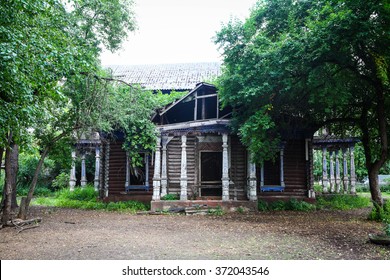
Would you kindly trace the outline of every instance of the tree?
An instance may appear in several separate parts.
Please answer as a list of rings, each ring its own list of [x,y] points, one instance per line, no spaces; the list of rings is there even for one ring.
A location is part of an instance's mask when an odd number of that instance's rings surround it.
[[[132,1],[126,0],[76,0],[64,2],[60,0],[40,0],[28,1],[17,0],[0,4],[0,74],[2,78],[0,85],[0,147],[5,148],[9,151],[10,143],[14,145],[23,145],[27,129],[31,128],[37,131],[41,129],[42,120],[51,121],[68,125],[61,127],[44,122],[43,128],[47,130],[42,139],[51,143],[70,133],[79,123],[75,114],[85,105],[87,100],[83,92],[72,91],[70,95],[64,95],[62,83],[66,84],[76,80],[85,79],[85,76],[97,72],[99,68],[99,55],[103,46],[112,51],[117,50],[129,31],[135,28],[133,15],[131,11]],[[64,99],[70,102],[64,118],[56,119],[58,111],[64,109]],[[44,146],[42,153],[42,157],[37,169],[38,174],[44,158],[52,145]],[[4,200],[3,211],[3,222],[9,215],[8,200]],[[6,182],[12,182],[16,180],[8,180],[8,176],[17,176],[14,172],[6,173]],[[6,164],[17,164],[17,162],[9,160],[6,153]],[[50,111],[54,114],[42,115]],[[31,192],[34,190],[34,179]]]
[[[331,126],[341,136],[352,131],[359,135],[363,144],[370,183],[370,190],[375,206],[382,207],[383,203],[377,180],[379,169],[386,163],[388,156],[388,133],[390,96],[389,92],[390,26],[390,7],[387,1],[373,0],[368,1],[322,0],[317,1],[287,0],[263,0],[257,2],[246,22],[230,21],[217,33],[215,41],[221,47],[224,57],[224,66],[223,73],[219,81],[219,93],[224,104],[235,107],[234,126],[241,135],[242,141],[257,155],[256,159],[260,161],[269,157],[269,151],[275,147],[282,133],[305,129],[313,132],[324,126]],[[266,153],[258,150],[263,149]]]

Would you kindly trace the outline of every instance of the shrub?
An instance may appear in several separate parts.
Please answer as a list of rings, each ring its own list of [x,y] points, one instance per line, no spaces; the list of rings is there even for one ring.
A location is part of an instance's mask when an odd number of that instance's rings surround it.
[[[87,185],[86,187],[82,188],[75,188],[74,191],[70,191],[69,189],[65,189],[61,190],[57,193],[57,198],[62,199],[70,200],[85,201],[96,201],[97,197],[97,193],[92,185]]]
[[[36,200],[34,204],[43,205],[54,206],[59,207],[80,209],[91,210],[100,210],[129,212],[144,211],[148,210],[148,206],[145,204],[137,201],[115,202],[105,203],[97,200],[97,193],[92,185],[88,185],[84,188],[76,188],[73,192],[68,189],[64,189],[57,192],[55,198],[41,198]]]
[[[215,207],[217,208],[209,208],[208,210],[208,214],[210,215],[221,216],[225,214],[224,210],[219,206]]]
[[[180,197],[176,194],[166,194],[165,196],[161,197],[161,200],[178,200],[179,198]]]
[[[309,211],[316,210],[316,206],[313,204],[308,203],[304,201],[299,201],[296,199],[291,199],[287,204],[287,210],[300,211],[308,212]]]
[[[106,210],[111,211],[128,211],[133,212],[140,211],[144,211],[148,210],[147,206],[143,203],[136,201],[126,201],[124,202],[111,202],[106,205]]]
[[[308,203],[304,201],[300,201],[296,199],[291,199],[288,201],[275,201],[271,203],[268,203],[264,201],[260,200],[258,202],[258,210],[261,211],[268,211],[272,210],[279,211],[287,210],[296,211],[311,211],[316,210],[316,206],[312,204]]]
[[[376,207],[373,207],[369,215],[368,219],[376,221],[382,221],[386,223],[388,223],[390,220],[390,200],[387,200],[382,208],[378,211]]]
[[[390,219],[389,219],[385,221],[384,222],[384,226],[383,230],[386,236],[390,236]]]
[[[58,190],[63,189],[69,187],[69,174],[64,172],[61,172],[60,174],[56,176],[56,177],[52,182],[52,189],[54,190]]]
[[[270,210],[269,207],[269,206],[267,202],[262,200],[258,200],[258,210],[261,211],[266,211]]]

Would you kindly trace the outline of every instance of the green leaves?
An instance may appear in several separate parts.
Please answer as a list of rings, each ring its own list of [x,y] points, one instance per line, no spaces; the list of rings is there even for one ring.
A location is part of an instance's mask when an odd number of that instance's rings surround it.
[[[390,11],[383,1],[374,0],[366,1],[361,0],[355,1],[332,0],[306,1],[262,0],[257,3],[250,16],[244,23],[232,21],[224,25],[217,34],[215,40],[224,56],[224,64],[223,73],[218,82],[219,92],[224,105],[229,105],[235,108],[233,127],[241,132],[242,139],[259,158],[265,157],[262,151],[268,145],[269,151],[274,148],[272,139],[276,139],[275,134],[294,134],[304,131],[310,134],[325,124],[342,123],[335,131],[341,134],[347,131],[351,132],[351,120],[357,120],[352,125],[357,125],[364,110],[369,110],[371,140],[373,144],[378,143],[379,134],[373,131],[379,129],[375,121],[377,115],[376,106],[382,102],[378,100],[378,89],[382,89],[386,96],[385,103],[389,103],[389,79]],[[249,142],[251,133],[259,143],[257,147]],[[266,111],[267,105],[272,105],[272,110]],[[388,110],[386,110],[387,119],[390,119]],[[270,127],[271,121],[276,126]]]

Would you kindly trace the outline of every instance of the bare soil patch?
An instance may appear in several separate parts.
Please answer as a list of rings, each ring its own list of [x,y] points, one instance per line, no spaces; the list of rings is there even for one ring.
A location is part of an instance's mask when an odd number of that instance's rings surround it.
[[[77,259],[102,260],[115,259],[243,259],[301,259],[305,260],[326,259],[390,259],[390,247],[375,245],[368,241],[368,233],[381,233],[381,224],[366,220],[369,209],[346,211],[330,211],[302,212],[282,211],[241,214],[237,213],[220,216],[148,215],[134,215],[122,213],[41,207],[31,207],[32,217],[43,217],[40,227],[19,232],[14,228],[4,228],[0,230],[0,259],[53,259],[64,260]]]

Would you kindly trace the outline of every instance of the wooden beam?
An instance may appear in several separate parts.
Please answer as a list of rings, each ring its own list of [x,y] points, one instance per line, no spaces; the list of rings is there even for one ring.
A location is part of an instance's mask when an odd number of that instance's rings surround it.
[[[194,98],[198,99],[201,99],[213,97],[217,97],[217,94],[211,94],[207,95],[197,96]]]

